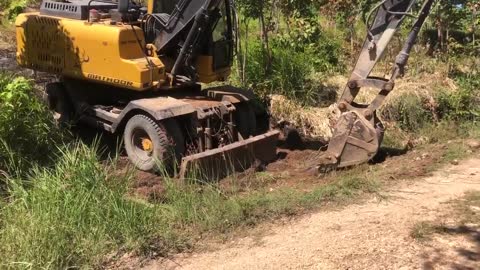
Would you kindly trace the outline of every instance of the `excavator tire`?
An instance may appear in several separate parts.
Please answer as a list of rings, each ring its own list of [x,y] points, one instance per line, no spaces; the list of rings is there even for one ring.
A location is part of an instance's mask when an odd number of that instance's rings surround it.
[[[253,109],[251,105],[247,102],[243,102],[235,105],[236,109],[234,116],[236,127],[243,139],[247,139],[251,137],[256,135],[257,130],[256,121],[256,117]]]
[[[177,122],[173,119],[168,119],[161,122],[158,122],[147,116],[139,114],[132,117],[127,123],[124,132],[124,141],[127,154],[132,163],[136,165],[141,170],[151,172],[160,172],[164,171],[170,173],[176,168],[185,150],[184,138]]]

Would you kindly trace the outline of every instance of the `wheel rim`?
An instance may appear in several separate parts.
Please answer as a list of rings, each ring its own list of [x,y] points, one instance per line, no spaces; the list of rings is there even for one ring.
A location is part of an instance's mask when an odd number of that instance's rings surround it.
[[[146,131],[142,129],[135,129],[132,134],[131,141],[131,145],[133,145],[133,151],[135,155],[139,158],[144,161],[149,161],[152,157],[154,153],[154,147],[152,139],[150,137]]]

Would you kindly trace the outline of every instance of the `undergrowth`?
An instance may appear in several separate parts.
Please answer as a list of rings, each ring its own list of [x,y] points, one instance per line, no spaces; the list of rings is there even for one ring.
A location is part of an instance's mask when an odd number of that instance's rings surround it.
[[[243,71],[236,69],[232,76],[231,83],[254,89],[255,93],[261,97],[266,97],[272,94],[280,94],[285,96],[302,104],[311,105],[317,104],[322,101],[322,96],[323,88],[322,81],[328,76],[343,69],[344,65],[341,56],[341,39],[334,34],[327,31],[322,31],[312,40],[303,40],[295,42],[287,38],[283,35],[274,35],[271,37],[272,41],[270,64],[266,63],[265,51],[261,43],[256,36],[248,36],[245,41],[246,47],[245,60],[245,67]],[[241,72],[244,72],[244,80],[243,82]]]
[[[32,162],[46,165],[50,160],[48,157],[53,155],[45,155],[56,151],[57,147],[67,135],[66,132],[62,131],[54,125],[54,120],[51,114],[45,106],[36,96],[30,81],[22,77],[14,77],[6,73],[0,73],[0,170],[4,170],[10,173],[24,172],[28,170]]]
[[[435,89],[436,91],[431,98],[427,98],[423,97],[417,93],[407,93],[397,98],[380,110],[380,114],[383,120],[395,123],[404,131],[412,133],[416,133],[426,127],[444,123],[444,121],[461,124],[478,123],[480,119],[480,77],[473,74],[468,74],[458,73],[454,78],[458,86],[456,90],[439,89]]]

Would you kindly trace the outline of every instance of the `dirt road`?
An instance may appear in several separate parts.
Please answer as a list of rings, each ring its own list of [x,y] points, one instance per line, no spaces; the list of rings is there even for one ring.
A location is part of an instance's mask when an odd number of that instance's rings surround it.
[[[405,183],[385,193],[386,197],[378,197],[360,205],[351,205],[337,211],[323,211],[303,217],[286,225],[272,225],[259,237],[258,232],[203,253],[185,254],[178,255],[172,259],[149,262],[143,269],[294,269],[480,269],[479,258],[479,241],[470,241],[465,237],[451,237],[426,243],[413,239],[410,235],[414,226],[420,222],[434,220],[445,211],[446,202],[461,196],[467,191],[480,189],[480,156],[464,162],[457,166],[450,166],[440,170],[430,177],[410,183]],[[466,256],[464,252],[473,249],[477,256]]]

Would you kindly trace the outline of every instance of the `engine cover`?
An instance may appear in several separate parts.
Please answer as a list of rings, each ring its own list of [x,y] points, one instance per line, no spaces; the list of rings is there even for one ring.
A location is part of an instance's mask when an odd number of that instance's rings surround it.
[[[143,49],[138,43],[144,43],[144,36],[142,30],[137,27],[120,23],[113,23],[109,20],[92,23],[80,20],[42,15],[38,13],[28,13],[18,15],[16,22],[17,46],[17,62],[21,66],[39,71],[57,74],[73,78],[88,80],[139,91],[151,89],[165,81],[165,71],[163,63],[156,57],[145,57]]]

